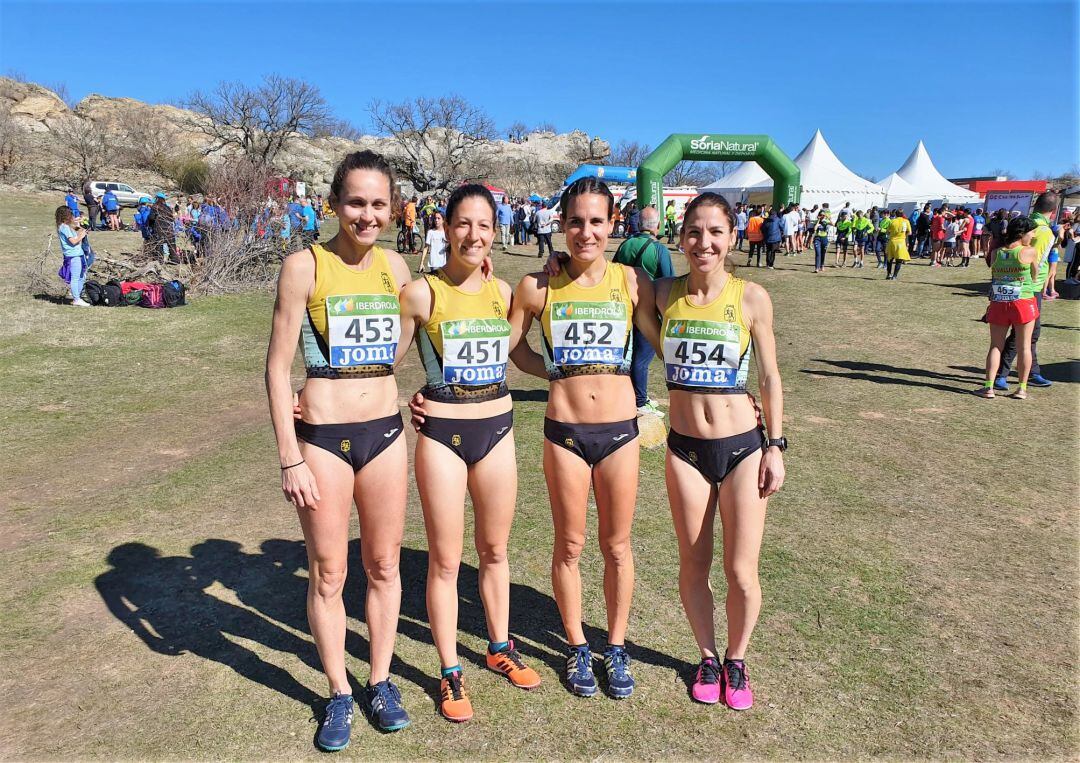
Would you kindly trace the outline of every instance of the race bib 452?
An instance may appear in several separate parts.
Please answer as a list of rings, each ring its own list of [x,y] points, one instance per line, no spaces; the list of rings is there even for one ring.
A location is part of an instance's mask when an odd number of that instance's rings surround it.
[[[550,320],[553,360],[556,365],[565,366],[599,364],[606,365],[623,363],[628,323],[627,305],[622,302],[575,302],[553,302],[550,311]]]
[[[400,335],[399,301],[395,295],[334,295],[326,297],[326,306],[330,353],[329,364],[334,368],[393,364]]]

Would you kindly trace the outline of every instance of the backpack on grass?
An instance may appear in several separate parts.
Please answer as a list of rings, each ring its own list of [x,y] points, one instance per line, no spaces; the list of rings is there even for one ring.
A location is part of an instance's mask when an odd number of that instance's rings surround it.
[[[104,305],[104,287],[99,283],[93,280],[89,280],[84,283],[82,297],[85,301],[94,306]]]
[[[102,287],[103,293],[101,305],[105,306],[123,306],[123,292],[119,281],[111,280]]]
[[[183,283],[178,280],[173,280],[166,282],[163,286],[163,297],[165,306],[171,308],[185,305],[186,301],[185,297],[186,293],[186,288]]]
[[[163,286],[160,284],[145,284],[142,290],[142,295],[140,301],[138,302],[139,306],[147,308],[165,308],[166,306],[163,295]]]

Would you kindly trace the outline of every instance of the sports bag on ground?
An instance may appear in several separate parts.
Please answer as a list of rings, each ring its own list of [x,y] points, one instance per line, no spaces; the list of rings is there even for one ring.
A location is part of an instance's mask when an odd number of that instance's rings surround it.
[[[142,307],[149,308],[165,308],[166,306],[163,295],[163,284],[144,284],[145,288],[142,289],[142,296],[138,304]]]
[[[186,305],[186,287],[178,280],[172,280],[167,282],[163,286],[163,296],[165,307],[174,307]]]
[[[103,305],[104,291],[103,286],[99,283],[93,280],[89,280],[84,283],[83,293],[82,296],[85,301],[92,305],[96,306]]]

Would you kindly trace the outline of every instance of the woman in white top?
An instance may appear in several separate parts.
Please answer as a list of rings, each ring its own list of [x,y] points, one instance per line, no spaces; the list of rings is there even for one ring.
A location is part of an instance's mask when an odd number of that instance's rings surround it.
[[[429,272],[433,272],[447,264],[447,242],[444,230],[444,218],[442,212],[436,210],[433,215],[433,227],[428,231],[417,272],[421,273],[425,272],[425,262]]]

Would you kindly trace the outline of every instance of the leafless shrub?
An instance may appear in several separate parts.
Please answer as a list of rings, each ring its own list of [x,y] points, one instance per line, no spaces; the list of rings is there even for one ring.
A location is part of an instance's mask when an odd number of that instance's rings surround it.
[[[529,132],[541,134],[547,133],[552,134],[557,134],[558,130],[554,123],[548,121],[542,122],[533,127]]]
[[[699,187],[707,184],[730,171],[729,167],[733,168],[735,163],[729,162],[712,162],[690,161],[685,160],[679,162],[664,178],[664,184],[668,186],[692,186]]]
[[[151,107],[142,105],[125,112],[122,120],[114,125],[117,146],[123,157],[131,167],[150,170],[162,175],[167,175],[171,164],[179,157],[175,133],[164,116]]]
[[[80,184],[94,177],[111,162],[114,153],[113,146],[105,127],[93,121],[72,116],[58,121],[52,131],[52,147],[62,164],[68,180]]]
[[[520,121],[516,121],[508,127],[506,131],[506,135],[508,140],[513,143],[520,143],[524,141],[526,136],[528,133],[528,129],[524,123]]]
[[[648,156],[651,152],[651,147],[647,144],[631,141],[621,140],[612,151],[609,157],[610,164],[614,166],[621,166],[638,167]]]
[[[258,87],[250,87],[240,82],[221,82],[211,91],[196,91],[185,100],[184,106],[199,117],[191,121],[190,127],[212,139],[207,154],[232,147],[254,164],[272,165],[280,152],[299,135],[312,135],[324,128],[331,118],[328,106],[317,87],[297,79],[268,75]]]
[[[486,112],[457,95],[435,98],[422,97],[393,104],[377,100],[370,104],[369,113],[376,128],[393,138],[402,155],[389,157],[397,166],[402,175],[420,192],[447,189],[470,177],[477,177],[476,166],[481,147],[495,138],[494,124]]]
[[[12,116],[10,104],[6,102],[0,102],[0,177],[7,179],[17,175],[21,167],[25,162],[30,148],[31,138],[27,130],[20,125]]]
[[[337,118],[328,118],[325,123],[317,127],[313,133],[315,137],[331,137],[340,138],[355,142],[360,140],[364,134],[360,128],[348,120]]]

